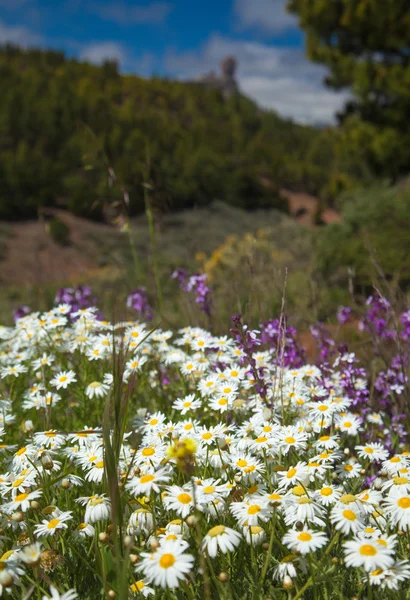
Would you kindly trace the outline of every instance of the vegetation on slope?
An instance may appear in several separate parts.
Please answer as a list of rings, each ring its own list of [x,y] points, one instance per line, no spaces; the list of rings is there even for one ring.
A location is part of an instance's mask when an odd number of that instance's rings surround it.
[[[36,216],[39,208],[54,205],[65,207],[79,215],[101,220],[107,206],[122,202],[125,195],[129,200],[129,213],[136,214],[144,209],[144,183],[149,182],[152,202],[159,208],[178,209],[200,206],[219,200],[244,208],[268,207],[285,208],[279,193],[280,186],[333,195],[349,181],[349,175],[341,167],[333,131],[298,125],[271,112],[262,111],[250,99],[238,94],[225,101],[220,91],[199,84],[178,82],[155,78],[148,80],[131,75],[120,75],[116,63],[108,62],[99,67],[67,58],[61,52],[21,49],[8,45],[0,49],[0,219],[21,219]]]

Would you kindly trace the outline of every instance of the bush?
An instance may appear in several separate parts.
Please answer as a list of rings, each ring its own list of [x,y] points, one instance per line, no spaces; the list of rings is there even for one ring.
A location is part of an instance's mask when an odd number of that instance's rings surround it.
[[[55,217],[47,222],[47,231],[51,238],[57,243],[62,246],[67,246],[70,242],[70,231],[68,226],[62,221]]]

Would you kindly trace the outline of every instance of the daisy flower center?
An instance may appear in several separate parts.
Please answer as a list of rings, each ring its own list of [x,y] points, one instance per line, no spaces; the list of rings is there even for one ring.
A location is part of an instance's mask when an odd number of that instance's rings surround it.
[[[210,537],[215,537],[220,535],[223,534],[225,530],[225,526],[222,525],[218,525],[210,529],[207,535]]]
[[[286,437],[284,441],[288,444],[294,444],[296,441],[294,437],[288,436],[290,437]]]
[[[324,487],[326,488],[322,488],[322,490],[320,492],[322,496],[328,496],[332,495],[333,491],[332,488],[328,487]]]
[[[57,527],[60,522],[60,520],[58,519],[53,519],[48,523],[47,527],[48,529],[52,529],[56,527]]]
[[[27,498],[29,494],[27,493],[23,493],[18,495],[15,497],[15,502],[19,502],[23,501]]]
[[[247,465],[247,461],[243,459],[239,459],[236,464],[237,464],[237,466],[241,467],[245,467]]]
[[[61,376],[59,379],[60,382],[63,383],[66,381],[67,381],[67,377],[65,376]]]
[[[298,540],[304,542],[308,542],[312,539],[312,535],[310,533],[306,532],[302,532],[297,536]]]
[[[151,474],[146,474],[148,475],[143,475],[140,479],[140,483],[144,484],[153,481],[155,478],[155,476]]]
[[[208,494],[210,494],[214,492],[215,491],[215,487],[213,486],[208,486],[203,489],[203,493]]]
[[[185,493],[181,493],[183,494],[179,494],[177,498],[180,503],[184,504],[188,504],[191,502],[192,498],[189,494]],[[164,556],[166,556],[165,554]]]
[[[153,456],[151,455],[155,454],[155,450],[152,448],[146,448],[142,450],[142,455],[145,456]]]
[[[410,497],[402,497],[404,498],[400,498],[397,503],[400,508],[406,509],[410,508]]]
[[[258,513],[259,511],[260,513],[261,507],[258,505],[253,505],[248,508],[248,514],[249,514],[253,515]]]
[[[163,555],[160,559],[159,564],[162,568],[167,569],[173,566],[176,560],[173,554],[168,553]]]
[[[343,516],[350,521],[353,521],[357,519],[356,514],[352,511],[348,509],[343,511]]]
[[[202,435],[202,437],[204,440],[208,440],[212,438],[212,434],[208,432]]]
[[[360,554],[364,556],[374,556],[377,554],[377,550],[374,546],[366,544],[365,544],[360,547]]]
[[[409,480],[407,478],[403,477],[394,477],[393,480],[395,485],[401,485],[408,484],[409,482]]]
[[[24,477],[20,478],[14,481],[12,485],[13,488],[17,488],[18,487],[24,482],[24,478],[22,478]]]
[[[289,479],[295,476],[297,472],[295,468],[291,468],[288,472],[287,474],[287,478],[289,478]]]

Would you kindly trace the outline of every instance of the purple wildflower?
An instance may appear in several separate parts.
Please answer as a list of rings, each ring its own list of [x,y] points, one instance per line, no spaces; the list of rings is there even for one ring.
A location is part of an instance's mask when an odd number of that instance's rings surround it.
[[[147,297],[146,288],[144,287],[139,287],[131,293],[130,293],[127,299],[127,306],[138,312],[138,317],[147,321],[154,319],[153,318],[153,313]]]

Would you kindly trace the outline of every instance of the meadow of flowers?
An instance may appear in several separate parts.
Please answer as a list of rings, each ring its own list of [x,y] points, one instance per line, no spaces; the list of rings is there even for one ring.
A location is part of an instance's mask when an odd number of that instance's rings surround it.
[[[249,329],[236,314],[227,335],[219,336],[199,327],[186,327],[176,332],[157,327],[142,287],[129,297],[128,306],[142,316],[140,321],[106,322],[93,305],[90,290],[60,290],[57,305],[46,313],[30,312],[26,306],[16,314],[15,327],[0,327],[1,519],[0,595],[14,599],[95,600],[103,598],[214,599],[285,599],[408,598],[410,571],[410,453],[408,449],[407,373],[409,353],[410,311],[396,316],[387,300],[377,293],[369,299],[359,324],[378,360],[365,370],[354,353],[336,343],[323,324],[311,328],[319,349],[316,364],[309,364],[295,332],[283,316],[262,323],[258,330]],[[186,292],[195,292],[198,306],[209,316],[213,307],[206,280],[177,271],[175,277]],[[342,306],[337,316],[341,327],[353,317],[351,309]]]

